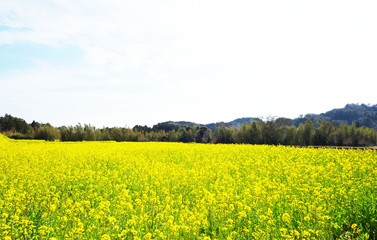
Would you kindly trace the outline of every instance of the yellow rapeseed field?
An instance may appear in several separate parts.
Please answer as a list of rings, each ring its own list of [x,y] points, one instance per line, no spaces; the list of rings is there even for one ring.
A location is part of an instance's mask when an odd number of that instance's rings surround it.
[[[280,146],[218,145],[167,143],[66,142],[16,141],[0,136],[0,239],[237,239],[373,239],[377,237],[377,152],[372,150],[351,150],[296,148]]]

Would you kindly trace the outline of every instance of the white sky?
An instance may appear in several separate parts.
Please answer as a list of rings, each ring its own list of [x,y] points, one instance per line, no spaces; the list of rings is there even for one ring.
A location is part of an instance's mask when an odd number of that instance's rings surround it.
[[[349,102],[377,104],[377,1],[331,1],[327,0],[243,1],[202,0],[178,1],[64,0],[39,1],[33,0],[0,0],[0,115],[8,113],[28,121],[50,122],[54,126],[90,123],[98,127],[107,126],[133,126],[137,124],[150,125],[169,120],[181,120],[205,123],[232,120],[239,117],[250,117],[277,116],[294,118],[307,113],[319,113],[342,107]]]

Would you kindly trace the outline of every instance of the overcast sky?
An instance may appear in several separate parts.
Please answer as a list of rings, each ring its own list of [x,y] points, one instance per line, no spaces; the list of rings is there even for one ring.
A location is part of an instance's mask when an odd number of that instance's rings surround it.
[[[169,120],[183,120],[204,123],[232,120],[241,117],[259,117],[274,116],[294,118],[307,113],[320,113],[352,103],[377,104],[377,1],[369,0],[348,1],[314,0],[255,1],[247,0],[224,1],[220,0],[161,1],[143,0],[138,1],[118,0],[0,0],[0,115],[7,113],[30,121],[48,122],[55,126],[89,123],[98,127],[107,126],[132,127],[136,124],[150,125]]]

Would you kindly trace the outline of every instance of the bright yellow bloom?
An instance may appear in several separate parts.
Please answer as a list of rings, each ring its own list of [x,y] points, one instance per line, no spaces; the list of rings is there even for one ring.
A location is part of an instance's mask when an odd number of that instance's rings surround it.
[[[282,220],[287,223],[289,223],[291,219],[290,215],[288,213],[284,213],[282,216]]]
[[[66,239],[97,239],[178,239],[182,238],[193,239],[209,238],[216,239],[271,239],[275,238],[294,239],[324,239],[330,236],[338,236],[340,228],[349,225],[351,237],[368,236],[368,229],[361,227],[363,219],[355,217],[353,223],[346,222],[348,215],[361,216],[366,209],[361,206],[372,206],[377,196],[374,188],[377,184],[377,155],[374,151],[301,148],[278,146],[199,144],[140,142],[56,142],[11,140],[0,135],[0,239],[18,238],[55,239],[49,236],[59,236]]]
[[[104,234],[103,236],[102,234],[101,240],[111,240],[111,238],[108,234]]]

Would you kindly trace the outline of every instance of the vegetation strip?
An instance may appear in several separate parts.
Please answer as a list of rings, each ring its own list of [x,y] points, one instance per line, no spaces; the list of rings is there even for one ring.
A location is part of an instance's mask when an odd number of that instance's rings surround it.
[[[198,143],[230,143],[292,145],[319,146],[373,146],[377,145],[377,131],[374,129],[361,127],[356,124],[347,125],[342,123],[337,126],[329,121],[317,119],[313,122],[310,118],[297,126],[288,124],[284,119],[269,120],[267,121],[255,120],[251,122],[244,122],[242,126],[236,127],[230,127],[220,124],[215,128],[214,132],[206,126],[189,126],[185,125],[181,127],[169,124],[158,124],[151,128],[144,126],[136,126],[132,129],[126,128],[105,128],[99,129],[89,125],[64,126],[56,128],[48,124],[41,124],[34,121],[29,125],[22,119],[7,115],[4,117],[0,117],[0,130],[3,134],[15,139],[36,139],[68,141],[132,141],[144,142],[147,141]]]

